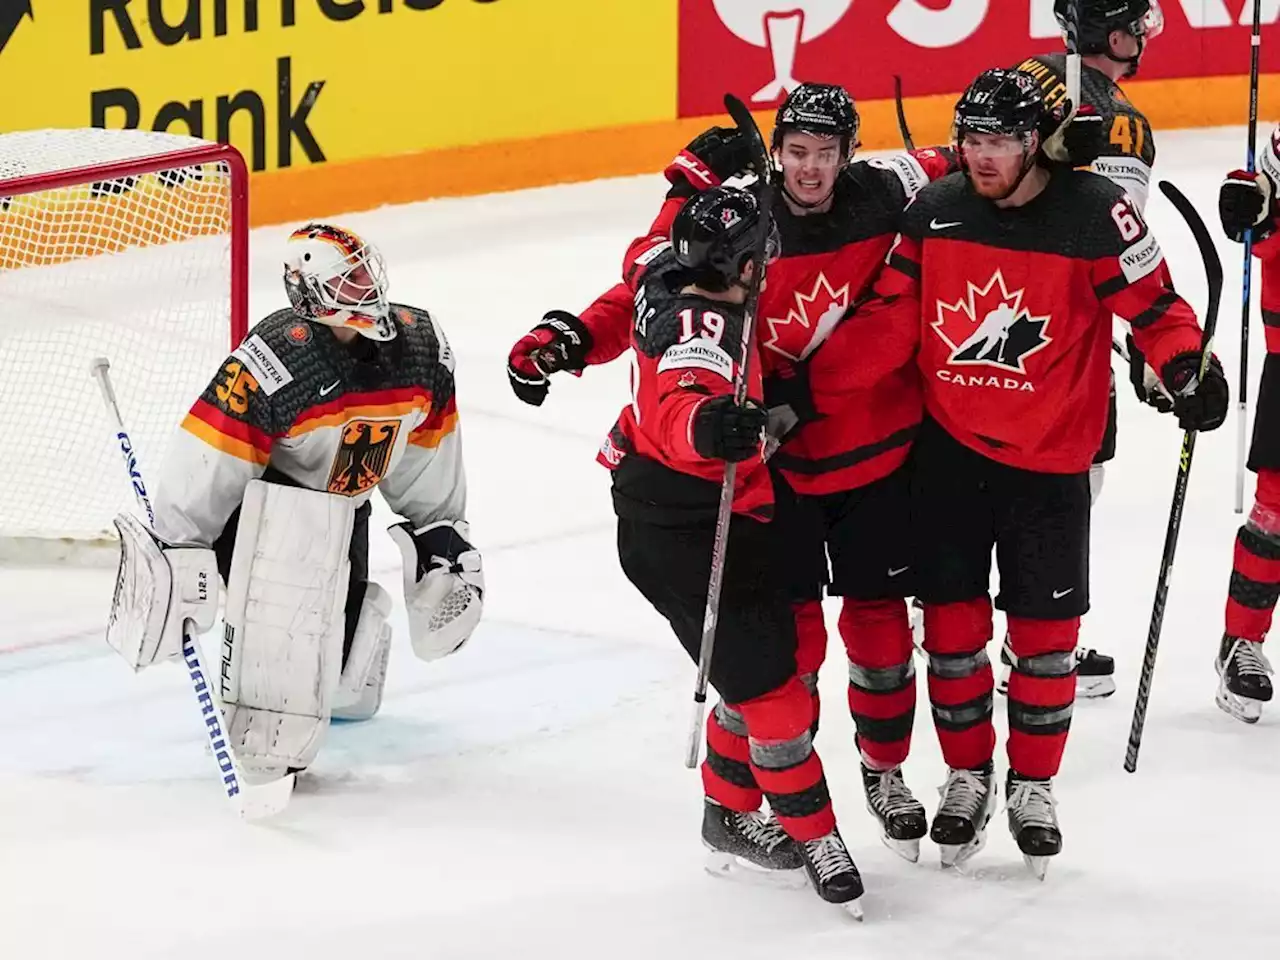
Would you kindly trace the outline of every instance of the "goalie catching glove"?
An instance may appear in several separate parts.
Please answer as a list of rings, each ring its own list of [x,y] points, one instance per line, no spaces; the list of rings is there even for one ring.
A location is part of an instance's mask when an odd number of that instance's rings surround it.
[[[388,531],[401,550],[403,558],[404,590],[411,644],[416,655],[425,662],[457,652],[470,637],[481,617],[484,591],[484,579],[480,554],[469,542],[470,531],[468,522],[444,520],[415,529],[407,522],[394,525]]]

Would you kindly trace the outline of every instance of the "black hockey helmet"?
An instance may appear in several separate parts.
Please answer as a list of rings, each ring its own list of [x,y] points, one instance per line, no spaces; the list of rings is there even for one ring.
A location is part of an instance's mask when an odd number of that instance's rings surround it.
[[[859,143],[860,118],[853,99],[844,88],[838,85],[818,83],[802,83],[791,91],[777,110],[771,144],[773,150],[781,149],[783,136],[788,132],[797,131],[821,137],[840,137],[842,141],[842,155],[849,158]]]
[[[1045,103],[1042,88],[1030,75],[1013,69],[993,68],[983,72],[970,84],[956,104],[954,126],[957,145],[967,133],[1019,136],[1029,141],[1031,132],[1040,132],[1042,142],[1058,126],[1055,118]]]
[[[1078,50],[1083,55],[1103,55],[1116,62],[1129,64],[1128,76],[1132,76],[1136,71],[1147,40],[1159,34],[1163,28],[1163,14],[1158,0],[1055,0],[1054,13],[1064,34],[1068,31],[1069,8],[1074,2],[1078,8]],[[1118,58],[1111,52],[1110,35],[1116,30],[1128,33],[1139,41],[1139,53],[1133,58]]]
[[[694,275],[696,284],[710,290],[723,290],[740,283],[741,274],[752,253],[761,210],[755,193],[736,187],[718,186],[699,193],[680,210],[672,223],[671,240],[676,261]],[[777,255],[778,247],[776,228],[771,224],[766,260]]]

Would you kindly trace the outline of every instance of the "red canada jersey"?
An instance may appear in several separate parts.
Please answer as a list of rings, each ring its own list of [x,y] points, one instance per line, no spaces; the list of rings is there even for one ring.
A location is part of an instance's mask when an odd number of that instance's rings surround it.
[[[1280,231],[1255,244],[1252,252],[1260,261],[1261,286],[1260,305],[1268,354],[1280,354]]]
[[[848,165],[837,179],[831,210],[797,217],[778,195],[772,212],[781,238],[781,256],[769,265],[757,313],[757,339],[764,375],[786,374],[788,367],[810,362],[837,329],[836,342],[822,352],[827,364],[859,366],[857,378],[841,376],[838,390],[823,390],[815,383],[815,400],[822,418],[799,429],[772,459],[798,493],[817,494],[853,489],[887,475],[904,461],[922,413],[919,378],[907,352],[887,349],[887,341],[862,335],[868,324],[843,329],[843,321],[868,292],[895,237],[903,207],[923,185],[956,169],[953,152],[943,149],[926,149]],[[633,317],[625,283],[603,294],[580,317],[593,335],[589,363],[604,363],[622,353]],[[631,245],[624,267],[624,277],[637,269],[637,261],[661,246],[684,199],[668,200],[646,236]]]
[[[1051,473],[1073,473],[1087,470],[1100,444],[1106,422],[1109,391],[1111,319],[1113,313],[1130,322],[1136,344],[1157,372],[1175,355],[1201,348],[1201,332],[1191,307],[1174,291],[1161,249],[1128,196],[1116,185],[1091,173],[1057,169],[1042,193],[1022,207],[1002,209],[974,192],[963,174],[952,175],[923,189],[903,217],[903,227],[867,312],[885,313],[904,326],[895,336],[919,338],[918,364],[923,378],[926,411],[959,441],[989,458],[1018,468]]]
[[[715,515],[726,462],[702,457],[693,446],[693,423],[700,406],[712,397],[732,394],[743,354],[744,306],[682,292],[688,281],[665,239],[650,243],[642,239],[628,253],[629,284],[634,293],[631,332],[633,401],[623,410],[597,456],[601,463],[614,470],[614,501],[617,514],[661,523],[702,520]],[[734,511],[767,521],[772,515],[773,497],[771,481],[762,455],[737,464]],[[753,358],[748,367],[748,398],[761,402],[760,362]]]

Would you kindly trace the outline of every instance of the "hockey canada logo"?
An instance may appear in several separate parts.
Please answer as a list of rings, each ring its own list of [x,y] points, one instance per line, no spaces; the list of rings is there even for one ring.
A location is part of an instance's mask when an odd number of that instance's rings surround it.
[[[784,317],[769,317],[765,319],[768,337],[763,346],[795,362],[806,359],[826,338],[845,313],[849,305],[849,287],[848,283],[837,289],[833,288],[824,273],[820,272],[808,294],[798,290],[794,294],[794,305]]]
[[[1033,315],[1023,303],[1024,289],[1009,290],[1001,271],[997,270],[983,288],[968,282],[966,297],[952,304],[937,301],[937,319],[931,326],[951,352],[947,362],[951,366],[980,365],[1026,375],[1025,360],[1052,342],[1045,332],[1051,318],[1047,315]]]
[[[342,441],[334,461],[327,485],[328,492],[348,496],[357,496],[375,487],[386,474],[400,426],[399,421],[380,421],[357,419],[346,424],[342,432]]]

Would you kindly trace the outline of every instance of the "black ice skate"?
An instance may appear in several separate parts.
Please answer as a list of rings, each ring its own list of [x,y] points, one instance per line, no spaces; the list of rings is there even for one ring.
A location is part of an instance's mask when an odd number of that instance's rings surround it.
[[[887,847],[911,862],[918,862],[920,840],[929,832],[925,808],[912,794],[904,782],[901,767],[883,771],[873,770],[864,763],[862,767],[862,778],[868,808],[881,824],[882,840]]]
[[[1104,698],[1113,694],[1117,688],[1114,679],[1114,659],[1091,648],[1077,647],[1074,653],[1076,662],[1076,697],[1080,699]],[[1002,668],[997,684],[997,692],[1007,697],[1009,680],[1012,666],[1007,637],[1000,654]]]
[[[859,899],[864,891],[860,875],[837,830],[833,829],[831,833],[819,838],[798,844],[809,879],[818,895],[827,902],[840,905],[855,919],[861,920],[863,915]]]
[[[708,851],[706,870],[716,876],[741,876],[752,879],[759,878],[785,886],[800,886],[805,880],[801,872],[804,862],[797,844],[783,830],[772,816],[757,812],[743,813],[731,810],[708,799],[705,803],[701,838]]]
[[[992,763],[988,762],[984,767],[972,770],[951,768],[946,781],[939,789],[941,800],[930,831],[930,839],[941,847],[941,863],[944,868],[961,864],[984,847],[987,825],[996,808],[997,799],[994,793],[994,773]]]
[[[1271,700],[1273,691],[1269,675],[1274,671],[1262,650],[1262,643],[1224,635],[1215,663],[1220,680],[1216,696],[1216,704],[1230,715],[1246,723],[1256,723],[1260,717],[1263,703]]]
[[[1024,860],[1039,880],[1044,879],[1050,857],[1059,854],[1062,845],[1061,834],[1055,812],[1056,802],[1053,796],[1051,779],[1031,779],[1010,770],[1006,785],[1006,800],[1009,828],[1024,856]]]

